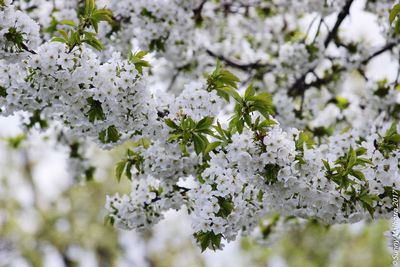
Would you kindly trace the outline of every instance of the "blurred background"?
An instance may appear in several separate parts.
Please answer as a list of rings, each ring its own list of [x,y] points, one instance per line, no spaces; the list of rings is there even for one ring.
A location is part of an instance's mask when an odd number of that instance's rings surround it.
[[[374,267],[391,265],[391,254],[385,234],[389,229],[389,221],[362,222],[352,225],[323,226],[315,222],[297,222],[274,227],[262,242],[248,238],[241,238],[227,245],[223,251],[201,253],[190,235],[191,224],[184,210],[179,212],[171,211],[166,214],[166,218],[149,232],[139,233],[116,230],[104,222],[105,212],[103,208],[105,203],[105,195],[117,192],[130,192],[129,180],[123,178],[119,184],[115,179],[114,166],[124,152],[123,146],[112,151],[101,151],[92,146],[88,146],[87,156],[96,168],[95,179],[87,181],[74,178],[69,167],[67,150],[56,142],[51,128],[43,133],[32,130],[28,136],[22,134],[18,117],[0,118],[0,266],[21,267],[29,266],[38,267],[68,267],[72,266],[93,267],[171,267],[187,266],[234,267],[247,266],[284,267],[357,266]]]

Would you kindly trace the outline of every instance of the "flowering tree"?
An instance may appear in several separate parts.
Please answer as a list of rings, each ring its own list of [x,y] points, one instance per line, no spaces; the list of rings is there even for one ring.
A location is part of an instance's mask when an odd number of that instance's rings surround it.
[[[69,149],[74,175],[91,179],[96,172],[84,156],[84,141],[93,141],[104,149],[111,149],[128,140],[134,142],[116,167],[117,180],[126,177],[132,181],[132,194],[107,197],[108,221],[119,228],[143,230],[160,221],[164,211],[186,207],[192,220],[193,234],[201,249],[220,249],[222,240],[232,241],[240,234],[266,237],[274,225],[294,217],[320,221],[327,224],[352,223],[368,218],[391,218],[393,210],[392,197],[400,193],[400,112],[399,70],[396,77],[377,78],[367,70],[370,62],[386,53],[399,58],[398,42],[400,20],[397,16],[400,7],[391,1],[366,1],[365,10],[373,14],[383,42],[376,46],[361,38],[350,38],[342,33],[356,1],[350,0],[315,1],[199,0],[49,1],[45,0],[18,1],[0,0],[0,112],[5,117],[24,110],[25,129],[44,128],[55,122],[62,127],[57,132],[58,140]],[[347,86],[348,80],[357,80],[358,86]]]

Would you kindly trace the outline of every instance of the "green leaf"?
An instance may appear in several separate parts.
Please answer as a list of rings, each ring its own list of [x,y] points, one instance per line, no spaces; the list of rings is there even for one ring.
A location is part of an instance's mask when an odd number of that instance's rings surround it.
[[[350,172],[350,176],[351,175],[357,178],[358,180],[362,181],[366,181],[365,175],[363,174],[364,173],[358,170],[351,170]]]
[[[244,127],[244,120],[240,119],[238,119],[236,123],[236,128],[239,134],[242,134]]]
[[[238,86],[237,83],[240,82],[239,78],[232,73],[227,70],[223,69],[219,61],[218,60],[216,68],[211,75],[207,75],[207,90],[209,91],[216,90],[217,94],[229,102],[229,96],[233,96],[239,103],[241,101],[241,97],[239,95],[235,90]]]
[[[74,21],[70,20],[62,20],[58,22],[59,24],[63,25],[67,25],[72,27],[76,27],[76,25]]]
[[[62,37],[66,40],[68,40],[68,33],[65,31],[61,29],[58,29],[57,32],[62,35]]]
[[[259,124],[259,128],[266,128],[270,127],[274,125],[277,125],[277,122],[274,120],[268,118],[264,120]]]
[[[232,73],[226,70],[221,70],[220,74],[219,75],[219,80],[224,83],[233,87],[233,88],[237,88],[237,83],[240,82],[240,79]]]
[[[225,86],[221,86],[223,87],[219,87],[215,90],[217,90],[217,92],[223,92],[227,94],[229,96],[227,97],[232,96],[237,102],[241,102],[242,100],[242,99],[238,92],[231,87]]]
[[[85,170],[84,174],[86,182],[93,181],[95,172],[96,170],[96,168],[92,166],[89,167],[89,168]]]
[[[368,159],[364,158],[357,158],[356,163],[356,165],[360,165],[365,166],[366,164],[370,165],[374,165],[372,161]]]
[[[280,166],[275,164],[267,164],[264,168],[264,170],[262,174],[261,174],[269,184],[272,184],[276,182],[277,180],[278,175],[280,170]]]
[[[85,32],[85,39],[81,41],[85,43],[86,43],[94,48],[99,51],[103,50],[104,48],[103,44],[92,34],[88,32]]]
[[[181,137],[182,139],[182,134],[178,133],[179,134],[174,134],[169,137],[167,141],[170,142],[172,142],[180,139]]]
[[[352,168],[356,163],[357,159],[357,155],[355,150],[351,147],[350,148],[348,154],[348,168]]]
[[[209,116],[207,117],[205,117],[198,122],[195,127],[197,130],[201,130],[208,129],[210,128],[213,122],[214,118]]]
[[[196,154],[198,155],[203,152],[207,145],[207,141],[206,143],[202,137],[197,134],[192,134],[193,141]]]
[[[55,37],[51,39],[52,42],[56,42],[67,43],[67,42],[68,41],[63,38],[59,37]]]
[[[98,21],[96,19],[92,18],[90,20],[91,24],[93,27],[96,33],[98,33]]]
[[[97,21],[97,22],[104,21],[110,23],[114,22],[113,21],[112,17],[113,15],[111,11],[103,8],[103,9],[94,10],[91,16],[91,18]]]
[[[86,0],[85,5],[85,14],[86,16],[90,16],[92,12],[95,8],[95,0]]]
[[[216,234],[212,231],[208,231],[210,232],[199,232],[194,234],[195,239],[196,239],[200,246],[203,253],[207,248],[210,248],[214,250],[219,249],[221,245],[222,234]]]
[[[208,144],[203,153],[205,155],[209,154],[212,151],[222,144],[222,142],[216,141],[214,142],[212,142]]]
[[[121,180],[122,175],[126,167],[127,161],[125,160],[121,160],[123,161],[118,162],[116,166],[115,173],[116,177],[118,182],[122,181]]]
[[[244,99],[246,100],[250,97],[254,96],[256,92],[255,88],[254,88],[253,84],[250,84],[248,88],[247,88],[245,92]]]
[[[120,134],[114,125],[110,126],[106,129],[100,132],[99,135],[99,139],[103,144],[114,143],[120,140]]]
[[[311,149],[314,144],[314,140],[312,138],[311,134],[308,132],[301,132],[299,135],[299,137],[296,143],[296,149],[302,151],[303,151],[303,147],[305,143],[307,147],[309,149]]]
[[[220,208],[218,212],[217,211],[216,216],[224,218],[226,218],[230,215],[234,208],[234,204],[232,200],[233,199],[228,198],[218,197],[218,204]]]
[[[150,68],[151,66],[151,64],[147,61],[142,59],[148,54],[146,51],[141,51],[139,50],[134,53],[130,52],[129,57],[129,62],[135,65],[135,67],[141,75],[142,73],[143,75],[143,68]]]
[[[389,17],[389,21],[390,25],[392,24],[394,20],[398,15],[400,12],[400,4],[395,4],[397,5],[394,5],[390,12]]]
[[[102,104],[100,101],[96,100],[95,100],[91,97],[87,99],[87,101],[90,106],[90,108],[87,114],[86,115],[91,123],[93,123],[96,121],[104,121],[106,118],[102,108]]]
[[[357,156],[360,156],[366,154],[367,150],[366,148],[362,147],[358,148],[357,147],[356,152]]]
[[[274,114],[274,111],[272,97],[269,93],[265,92],[263,93],[261,93],[255,96],[249,97],[248,98],[249,101],[253,101],[254,103],[253,105],[257,111],[259,111],[264,117],[268,118],[270,114]]]
[[[328,172],[331,171],[331,168],[328,161],[324,160],[322,160],[323,164],[324,164],[325,168]]]
[[[26,140],[26,136],[22,134],[18,134],[20,135],[15,135],[17,136],[7,138],[7,141],[10,147],[15,149],[19,148],[20,144],[25,140]]]
[[[164,121],[167,126],[173,129],[179,129],[179,127],[173,120],[169,119],[165,119]]]

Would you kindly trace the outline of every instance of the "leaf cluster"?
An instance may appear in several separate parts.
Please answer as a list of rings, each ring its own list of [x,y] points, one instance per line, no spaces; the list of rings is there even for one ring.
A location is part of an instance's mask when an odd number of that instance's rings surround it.
[[[230,129],[236,129],[238,133],[242,133],[246,124],[249,128],[257,128],[261,129],[272,125],[277,123],[274,121],[269,119],[269,116],[274,113],[272,98],[270,94],[266,92],[261,93],[256,95],[255,88],[251,84],[246,90],[244,96],[242,97],[234,90],[229,93],[234,99],[236,103],[234,110],[234,114],[230,120],[229,125]],[[251,114],[256,111],[263,115],[266,120],[262,122],[258,121],[254,126],[252,122]]]
[[[210,145],[206,135],[212,135],[213,133],[211,129],[214,117],[206,117],[197,122],[195,122],[191,117],[183,116],[177,125],[173,120],[169,119],[164,119],[167,126],[173,129],[170,133],[171,135],[168,141],[171,142],[175,141],[179,142],[179,145],[183,154],[188,155],[187,146],[193,144],[196,154],[205,153],[208,149],[210,152],[213,148],[208,146]]]
[[[369,194],[368,183],[363,172],[358,168],[373,164],[368,158],[360,157],[366,153],[366,149],[362,147],[355,150],[351,147],[346,154],[335,161],[335,166],[331,167],[327,161],[323,160],[326,172],[325,173],[327,178],[335,182],[340,190],[344,190],[344,193],[350,196],[349,201],[353,203],[359,202],[363,208],[367,210],[372,218],[374,213],[373,202],[381,199],[378,196]],[[349,177],[353,177],[362,182],[361,184],[355,183],[357,182]],[[358,191],[355,186],[356,184],[360,185],[360,189]]]
[[[104,144],[106,144],[118,142],[121,136],[121,135],[118,130],[113,124],[106,129],[102,130],[99,134],[99,140]]]
[[[327,179],[331,180],[337,184],[339,189],[347,190],[348,188],[356,183],[351,177],[355,178],[362,182],[367,183],[365,176],[362,171],[359,170],[359,167],[364,167],[367,165],[373,165],[372,161],[368,159],[360,156],[366,154],[366,149],[362,147],[355,150],[351,146],[349,150],[344,156],[339,158],[334,162],[335,166],[331,166],[326,160],[322,160],[325,167],[326,172],[325,172]]]
[[[98,24],[103,21],[107,22],[111,24],[113,21],[113,16],[111,11],[104,8],[98,10],[95,4],[95,0],[86,0],[85,4],[85,8],[84,15],[80,17],[80,22],[78,26],[74,21],[68,20],[63,20],[58,22],[59,25],[65,25],[71,27],[71,29],[67,31],[60,29],[56,31],[62,36],[53,38],[52,41],[57,42],[65,43],[69,48],[69,53],[77,46],[81,45],[82,43],[86,43],[91,46],[97,50],[102,50],[104,47],[102,43],[97,39],[96,34],[98,31]],[[90,27],[94,29],[96,33],[85,30]]]
[[[229,71],[223,68],[220,62],[218,60],[215,70],[210,74],[206,74],[207,84],[207,90],[210,92],[214,90],[216,91],[217,95],[223,98],[229,102],[230,96],[238,87],[238,82],[240,82],[239,78]]]
[[[394,22],[394,29],[396,33],[400,33],[400,18],[399,20],[400,12],[400,3],[396,4],[395,4],[390,11],[389,18],[389,24],[392,25],[393,25]]]
[[[223,236],[222,234],[216,234],[212,231],[207,231],[209,232],[199,232],[194,234],[194,237],[199,244],[201,248],[202,252],[203,252],[208,248],[213,250],[220,249],[221,247],[221,240]]]
[[[143,73],[143,68],[150,68],[151,66],[151,64],[147,61],[143,59],[148,53],[148,52],[139,50],[134,53],[130,52],[128,58],[129,62],[134,65],[137,71],[142,75]]]
[[[389,157],[390,153],[397,149],[400,145],[400,133],[397,132],[397,123],[393,122],[390,128],[386,131],[385,136],[381,137],[381,139],[379,143],[378,141],[377,148],[385,157]]]
[[[144,160],[143,156],[131,149],[128,149],[125,158],[118,162],[115,169],[115,173],[117,181],[120,182],[121,179],[123,174],[131,181],[133,176],[132,171],[132,167],[135,167],[136,171],[140,173],[143,173],[143,164]],[[142,146],[147,149],[150,145],[150,141],[146,138],[142,138],[133,144],[133,148],[136,147]]]

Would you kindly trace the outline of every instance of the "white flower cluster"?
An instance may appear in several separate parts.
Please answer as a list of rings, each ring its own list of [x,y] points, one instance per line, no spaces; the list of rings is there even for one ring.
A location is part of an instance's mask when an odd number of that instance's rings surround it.
[[[4,2],[4,6],[0,8],[0,56],[2,58],[8,58],[9,60],[16,61],[20,57],[16,57],[16,53],[26,53],[30,49],[34,49],[38,47],[40,43],[39,29],[39,25],[26,14],[16,9],[9,3],[12,2],[8,0]]]
[[[41,45],[37,50],[37,54],[29,56],[26,66],[4,66],[2,76],[2,87],[7,88],[5,92],[7,103],[5,114],[11,114],[17,110],[32,111],[39,111],[47,117],[61,121],[78,136],[89,136],[101,144],[116,143],[125,139],[132,133],[136,131],[144,132],[151,129],[149,122],[153,121],[156,114],[151,101],[149,92],[145,90],[145,85],[135,66],[116,54],[107,62],[101,64],[96,55],[92,50],[85,47],[69,52],[67,46],[60,43],[51,42]]]
[[[129,0],[127,1],[110,1],[107,7],[111,9],[116,17],[123,22],[122,27],[116,38],[125,40],[129,43],[131,39],[135,39],[141,49],[155,51],[172,61],[177,62],[185,61],[190,58],[194,51],[190,51],[189,46],[192,46],[194,41],[193,34],[194,23],[192,19],[191,11],[199,1],[165,0],[158,1],[136,0]]]
[[[196,82],[191,82],[193,83],[186,84],[184,89],[179,96],[175,98],[174,102],[169,105],[170,118],[174,118],[185,115],[188,116],[197,121],[205,117],[210,116],[217,116],[222,106],[222,101],[220,97],[218,97],[215,91],[209,92],[206,91],[203,84]]]
[[[294,73],[301,73],[301,70],[308,69],[316,66],[317,58],[309,53],[305,44],[301,43],[290,44],[286,43],[281,46],[279,52],[279,60],[280,66],[285,74],[293,72]]]

